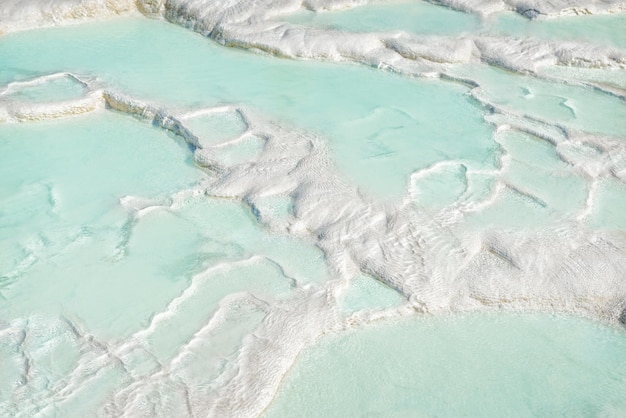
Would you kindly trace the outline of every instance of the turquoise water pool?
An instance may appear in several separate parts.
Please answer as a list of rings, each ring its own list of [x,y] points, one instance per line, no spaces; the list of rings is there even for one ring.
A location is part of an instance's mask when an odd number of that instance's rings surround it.
[[[337,63],[282,58],[224,46],[167,21],[134,17],[0,35],[0,362],[0,416],[484,416],[623,415],[625,336],[623,326],[626,289],[626,210],[626,116],[619,68],[583,68],[546,64],[536,73],[509,70],[471,55],[467,62],[438,62],[438,73],[423,73],[386,49],[382,56],[406,71],[401,75],[360,61]],[[403,31],[400,37],[441,36],[453,40],[508,35],[564,41],[575,40],[621,48],[621,15],[525,22],[505,12],[485,19],[429,3],[389,2],[331,11],[304,11],[272,16],[271,26],[283,20],[318,33],[358,33]]]

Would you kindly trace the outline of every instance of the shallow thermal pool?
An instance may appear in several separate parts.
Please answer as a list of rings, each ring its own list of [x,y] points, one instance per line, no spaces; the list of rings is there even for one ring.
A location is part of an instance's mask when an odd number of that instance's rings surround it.
[[[409,80],[363,67],[289,61],[257,56],[223,48],[185,30],[163,22],[131,19],[79,27],[44,30],[45,35],[32,32],[15,34],[0,45],[1,52],[7,63],[19,62],[20,68],[3,68],[0,73],[5,80],[63,70],[96,76],[113,87],[147,100],[184,108],[231,103],[243,104],[270,118],[276,118],[325,136],[329,142],[339,168],[364,191],[382,197],[400,197],[406,190],[408,175],[413,171],[444,159],[463,158],[476,167],[493,167],[494,161],[490,152],[495,145],[489,137],[490,127],[481,119],[481,109],[470,102],[463,86],[426,80]],[[456,140],[462,132],[465,138],[461,148]],[[47,44],[41,42],[40,36],[46,36]]]
[[[426,35],[460,34],[478,29],[480,25],[480,19],[475,16],[426,2],[396,1],[389,2],[376,2],[370,5],[332,12],[318,13],[308,10],[303,10],[288,16],[286,20],[296,24],[360,32],[365,32],[399,30]]]
[[[404,319],[385,324],[375,324],[367,328],[324,336],[315,347],[305,350],[285,379],[282,390],[263,416],[270,417],[293,416],[346,416],[387,415],[392,411],[393,416],[498,416],[512,414],[516,416],[591,415],[619,416],[626,406],[623,394],[626,389],[626,376],[624,370],[626,338],[621,330],[604,327],[589,321],[565,317],[530,314],[483,315],[453,317]]]
[[[516,71],[482,58],[439,63],[403,62],[395,52],[380,53],[403,75],[355,62],[287,59],[226,47],[167,21],[134,16],[76,25],[0,35],[0,416],[484,416],[621,415],[625,414],[626,296],[626,122],[621,69],[547,66],[538,72]],[[587,27],[581,17],[552,22],[520,21],[508,12],[486,19],[430,3],[378,3],[339,11],[276,13],[269,22],[298,25],[298,30],[391,33],[395,40],[408,36],[472,37],[537,36],[558,42]],[[589,28],[604,28],[582,41],[621,48],[619,17],[589,19]]]

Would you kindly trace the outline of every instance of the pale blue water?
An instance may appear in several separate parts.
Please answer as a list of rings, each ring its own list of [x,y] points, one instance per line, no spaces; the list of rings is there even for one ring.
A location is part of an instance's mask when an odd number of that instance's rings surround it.
[[[626,108],[621,99],[587,87],[550,81],[476,64],[451,66],[450,74],[477,80],[480,92],[453,82],[405,77],[362,66],[281,59],[223,47],[170,23],[140,18],[123,19],[0,36],[0,84],[61,72],[70,72],[96,85],[176,111],[221,168],[201,169],[184,139],[128,115],[109,110],[55,120],[3,123],[0,112],[0,367],[0,416],[54,416],[129,415],[185,416],[193,406],[203,413],[213,399],[265,396],[266,416],[619,416],[624,414],[626,335],[616,320],[611,326],[574,316],[556,316],[545,313],[518,314],[424,315],[407,306],[409,298],[356,265],[362,250],[381,253],[390,266],[399,260],[420,274],[428,268],[421,255],[436,250],[455,260],[447,236],[478,233],[472,252],[479,250],[482,231],[550,229],[581,219],[581,226],[622,236],[626,227],[621,141],[626,135]],[[327,13],[299,12],[288,19],[294,23],[354,31],[402,30],[419,34],[457,35],[484,31],[567,39],[594,28],[583,40],[622,47],[621,16],[591,19],[587,28],[579,18],[545,22],[522,22],[506,14],[481,24],[476,17],[426,3],[392,2]],[[317,139],[329,150],[319,162],[304,158],[294,164],[286,181],[272,183],[260,193],[213,195],[204,187],[232,167],[252,167],[251,161],[264,157],[277,166],[290,155],[271,152],[291,144],[269,143],[262,129],[250,133],[243,115],[248,113]],[[364,211],[351,223],[338,223],[313,232],[300,218],[293,201],[315,188],[318,180],[324,193],[344,199],[334,181],[358,188],[364,199],[391,207],[403,201],[422,223],[432,222],[441,238],[407,224],[394,229],[402,211],[383,213],[348,201],[341,211]],[[596,159],[589,172],[614,164],[597,183],[588,211],[589,174],[563,156],[578,149],[560,148],[532,133],[497,126],[503,111],[530,118],[547,130],[582,131],[608,141],[609,156]],[[0,97],[0,106],[27,105],[76,99],[87,89],[66,76],[35,85],[21,84]],[[255,378],[271,374],[270,385],[245,387],[223,395],[220,391],[239,376]],[[361,225],[377,221],[382,235],[359,235]],[[300,169],[316,174],[290,189]],[[406,261],[392,251],[410,246],[415,257]],[[204,113],[204,107],[240,105],[243,114],[230,108]],[[480,104],[472,94],[500,107],[496,112]],[[589,69],[588,79],[614,76]],[[507,186],[487,205],[497,183]],[[339,180],[322,178],[336,165]],[[340,229],[339,243],[323,240]],[[601,149],[579,144],[592,157]],[[335,254],[329,246],[346,244]],[[465,223],[447,229],[459,217]]]
[[[489,152],[494,146],[489,137],[489,127],[481,118],[481,111],[465,97],[466,87],[423,80],[410,81],[372,69],[280,60],[252,55],[236,50],[221,48],[180,28],[161,22],[134,19],[50,30],[38,35],[33,32],[10,35],[11,42],[0,42],[0,52],[7,63],[20,62],[20,72],[43,73],[69,68],[78,73],[95,74],[115,87],[143,98],[184,107],[237,102],[261,110],[264,114],[322,134],[328,139],[340,169],[366,192],[385,197],[399,197],[406,191],[407,177],[412,171],[448,158],[462,158],[479,167],[491,167],[494,163]],[[13,69],[5,69],[7,76],[17,77]],[[456,140],[462,133],[464,137],[461,148]],[[49,43],[43,46],[40,36],[45,36]]]
[[[316,346],[302,352],[296,365],[286,376],[283,389],[263,416],[269,417],[296,416],[494,416],[540,417],[555,416],[621,416],[626,405],[623,395],[626,387],[625,359],[626,337],[622,330],[607,328],[586,320],[540,315],[507,315],[478,315],[437,318],[430,317],[406,319],[323,337]]]
[[[391,1],[370,4],[351,9],[317,13],[307,10],[303,10],[287,17],[286,20],[292,23],[303,25],[351,31],[363,32],[401,30],[412,33],[434,35],[459,34],[476,30],[481,26],[478,17],[431,4],[424,1]]]
[[[623,105],[623,100],[607,94],[600,94],[594,90],[577,85],[562,83],[554,83],[528,76],[521,76],[502,69],[488,67],[468,66],[459,70],[459,75],[477,77],[480,81],[481,87],[489,99],[495,104],[502,106],[506,109],[544,121],[552,121],[571,129],[620,137],[626,136],[626,109]]]
[[[494,17],[489,23],[489,27],[495,32],[518,37],[533,37],[550,40],[581,41],[611,47],[626,48],[626,34],[623,28],[626,26],[626,16],[620,14],[591,16],[569,16],[556,19],[540,19],[531,21],[517,14],[511,12]]]
[[[43,102],[47,102],[74,99],[83,95],[85,91],[85,87],[76,80],[68,76],[63,76],[48,80],[40,84],[27,86],[25,85],[17,85],[5,92],[4,97],[13,100],[32,103]]]
[[[550,40],[577,41],[618,48],[626,48],[626,35],[623,29],[626,24],[626,17],[621,14],[581,16],[570,16],[530,20],[517,13],[508,11],[491,16],[482,21],[476,16],[433,4],[423,0],[409,1],[395,1],[375,2],[349,9],[330,12],[314,12],[307,10],[302,10],[289,16],[285,20],[295,24],[360,32],[383,31],[404,31],[415,34],[438,35],[457,35],[469,32],[504,35],[520,38],[528,37]]]
[[[327,272],[320,252],[294,239],[267,236],[255,223],[250,212],[233,202],[187,198],[179,210],[167,210],[169,196],[176,191],[192,186],[205,175],[191,163],[185,146],[161,132],[125,116],[107,113],[70,120],[4,126],[2,134],[2,187],[0,191],[3,202],[0,221],[3,252],[3,296],[12,302],[4,305],[4,320],[36,311],[54,313],[68,309],[75,312],[92,328],[117,337],[139,328],[154,310],[164,306],[171,296],[184,289],[193,275],[212,264],[248,258],[255,254],[275,258],[301,280],[323,280]],[[146,214],[140,221],[134,220],[120,208],[119,199],[125,196],[138,196],[153,205],[164,205],[164,209]],[[98,300],[107,300],[101,306],[107,310],[91,309]],[[26,270],[28,280],[20,280],[22,270]]]

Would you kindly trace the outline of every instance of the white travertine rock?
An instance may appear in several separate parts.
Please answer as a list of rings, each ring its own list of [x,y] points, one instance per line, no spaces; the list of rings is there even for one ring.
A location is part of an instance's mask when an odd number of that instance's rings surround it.
[[[127,15],[137,11],[135,1],[131,0],[4,0],[0,5],[0,32],[8,32],[52,26],[62,24],[82,22],[90,20],[103,19],[123,15]]]

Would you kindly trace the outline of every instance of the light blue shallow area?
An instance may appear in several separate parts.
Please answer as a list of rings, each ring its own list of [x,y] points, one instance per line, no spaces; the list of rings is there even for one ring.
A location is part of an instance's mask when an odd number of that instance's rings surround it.
[[[496,13],[481,20],[476,14],[462,12],[440,5],[420,0],[408,1],[402,0],[376,1],[346,9],[313,12],[308,10],[302,10],[282,18],[291,23],[308,26],[358,32],[387,31],[404,31],[421,35],[449,35],[456,36],[470,32],[475,32],[492,35],[536,38],[548,40],[586,42],[602,46],[626,49],[626,33],[623,29],[626,25],[626,16],[622,14],[565,16],[535,19],[531,20],[512,11]]]
[[[17,85],[7,91],[0,98],[7,99],[14,101],[30,103],[37,103],[75,99],[84,95],[86,89],[81,83],[69,76],[59,76],[34,85]]]
[[[331,277],[321,251],[311,243],[266,231],[242,203],[199,195],[172,196],[205,178],[181,140],[125,115],[104,112],[64,120],[0,126],[0,328],[2,332],[25,318],[32,336],[26,342],[0,338],[0,401],[19,399],[32,407],[21,412],[33,416],[43,393],[74,370],[83,349],[57,319],[62,316],[84,327],[95,340],[114,345],[139,333],[151,354],[128,363],[138,375],[164,364],[205,325],[228,295],[249,293],[270,304],[292,294],[297,284],[320,284]],[[558,158],[550,144],[524,134],[495,134],[464,86],[433,80],[415,80],[356,66],[300,62],[264,57],[217,46],[208,40],[164,22],[126,19],[104,23],[0,36],[0,81],[4,83],[62,70],[97,77],[105,86],[174,108],[188,109],[223,103],[240,103],[277,121],[303,128],[327,137],[334,161],[349,182],[378,197],[396,198],[404,193],[409,173],[441,160],[461,160],[438,177],[420,182],[420,207],[435,210],[452,203],[465,191],[466,168],[488,170],[472,174],[468,192],[488,196],[500,155],[507,151],[513,160],[501,178],[539,199],[529,203],[507,190],[492,208],[475,216],[478,226],[536,225],[539,219],[575,214],[584,202],[586,186],[582,176]],[[375,325],[322,338],[317,346],[304,350],[266,414],[270,416],[420,416],[483,416],[624,415],[626,339],[623,331],[576,318],[539,315],[475,315],[445,318],[422,317]],[[626,113],[619,100],[582,87],[554,84],[493,69],[469,67],[458,72],[476,76],[490,101],[510,111],[610,135],[626,135]],[[229,316],[207,349],[211,354],[185,365],[208,384],[238,354],[243,338],[264,320],[265,312],[253,305]],[[47,410],[63,416],[90,416],[126,379],[126,372],[113,366],[82,386],[80,391]],[[356,276],[338,296],[340,316],[363,310],[396,308],[406,299],[368,276]],[[589,222],[595,227],[626,228],[622,205],[626,192],[621,181],[601,181]],[[239,135],[244,129],[239,120],[204,117],[190,123],[221,141]],[[226,163],[244,161],[262,151],[263,141],[252,136],[215,156]],[[61,84],[23,94],[30,102],[75,97],[76,91]],[[291,199],[268,196],[254,203],[261,209],[288,217],[291,211]],[[22,383],[23,349],[31,353],[33,381]],[[180,301],[172,315],[158,323],[152,320],[174,300]],[[120,199],[128,195],[139,198],[125,210]],[[396,11],[382,19],[396,20]]]
[[[0,39],[0,54],[6,58],[4,66],[0,66],[0,80],[8,81],[61,70],[67,70],[97,76],[113,88],[170,106],[204,106],[222,103],[240,103],[261,111],[266,116],[317,132],[328,139],[336,164],[349,181],[377,197],[399,197],[406,192],[408,175],[413,171],[447,159],[462,159],[471,168],[495,168],[498,148],[491,138],[491,127],[482,120],[482,108],[467,97],[465,87],[435,80],[413,80],[361,67],[275,59],[217,46],[210,41],[168,23],[135,19],[124,19],[91,25],[14,34]],[[601,94],[586,88],[554,84],[501,71],[470,67],[458,70],[459,76],[477,79],[490,100],[499,106],[580,129],[613,135],[626,134],[624,107],[619,99]]]
[[[626,14],[564,16],[562,17],[530,20],[512,12],[495,15],[487,24],[490,32],[517,37],[531,37],[549,40],[574,41],[587,42],[598,45],[626,49]]]
[[[445,159],[463,158],[475,166],[489,168],[495,164],[489,126],[482,120],[482,110],[466,96],[467,89],[463,86],[431,80],[408,79],[364,67],[301,62],[264,57],[218,46],[208,40],[168,23],[143,19],[125,19],[104,23],[15,34],[0,38],[0,55],[6,58],[0,64],[0,80],[8,81],[33,75],[64,70],[97,76],[113,88],[170,106],[202,106],[236,102],[262,111],[263,115],[321,134],[328,139],[336,163],[350,182],[379,197],[400,197],[406,190],[408,175],[415,170]]]
[[[309,244],[289,237],[268,235],[241,203],[190,195],[170,209],[176,192],[193,187],[206,175],[192,163],[187,147],[180,138],[168,137],[164,132],[127,116],[105,112],[100,114],[36,123],[4,125],[0,138],[0,246],[3,256],[0,262],[0,311],[5,321],[35,313],[55,316],[64,313],[75,315],[97,335],[118,338],[140,329],[154,313],[163,310],[168,302],[186,288],[194,275],[210,266],[245,260],[257,255],[262,258],[252,262],[289,285],[291,279],[283,278],[278,264],[293,278],[302,282],[321,282],[329,277],[321,251]],[[231,292],[213,287],[214,304]],[[129,197],[137,201],[125,209],[122,205]],[[247,289],[242,281],[237,291]],[[233,277],[247,277],[250,273],[242,273]],[[145,214],[136,215],[145,206]]]
[[[320,27],[359,32],[386,31],[404,31],[418,34],[431,35],[456,35],[478,29],[481,23],[477,16],[457,11],[422,1],[413,1],[401,0],[395,1],[373,2],[367,5],[359,6],[345,10],[315,12],[304,10],[298,12],[285,18],[288,22],[309,26]]]
[[[350,313],[362,310],[375,310],[386,309],[396,307],[407,300],[400,293],[393,289],[386,286],[372,277],[364,274],[359,274],[351,279],[348,287],[342,292],[338,298],[338,303],[341,310],[346,313]]]
[[[480,417],[623,416],[626,411],[626,335],[623,331],[578,318],[534,314],[522,315],[483,314],[451,317],[419,317],[372,325],[366,328],[325,336],[314,346],[302,352],[298,361],[285,378],[283,388],[265,413],[266,417],[300,416],[304,417],[327,416],[357,417],[368,416],[419,417]]]
[[[269,234],[241,202],[211,198],[200,192],[189,191],[207,176],[193,164],[186,143],[136,119],[113,112],[103,111],[88,115],[50,121],[3,125],[0,134],[0,331],[0,416],[54,416],[79,417],[96,415],[116,391],[128,384],[129,375],[141,378],[170,362],[219,313],[219,319],[211,327],[209,341],[195,344],[204,346],[201,357],[192,356],[176,363],[177,373],[194,372],[203,382],[211,382],[236,360],[244,337],[260,324],[266,313],[249,300],[272,304],[293,294],[296,285],[319,284],[331,278],[321,251],[310,243],[287,236]],[[76,389],[61,395],[58,389],[74,385]],[[109,361],[111,352],[124,358]],[[101,357],[98,351],[104,348],[108,353]]]
[[[553,124],[575,130],[618,137],[626,136],[626,107],[623,100],[611,94],[600,93],[591,88],[578,85],[550,81],[528,75],[515,74],[504,69],[469,64],[460,66],[452,71],[458,75],[476,80],[480,85],[480,96],[507,112],[539,121],[545,124]]]

